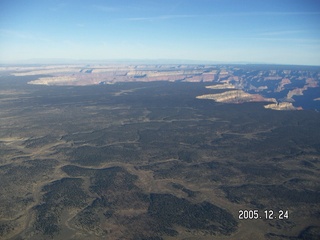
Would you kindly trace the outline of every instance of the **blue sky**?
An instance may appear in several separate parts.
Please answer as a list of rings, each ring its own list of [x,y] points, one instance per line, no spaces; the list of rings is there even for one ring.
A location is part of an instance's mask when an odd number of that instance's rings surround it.
[[[320,65],[320,0],[108,0],[102,1],[42,0],[36,1],[20,0],[0,0],[0,62],[17,62],[29,59],[49,59],[53,58],[64,59],[98,60],[117,59],[175,59],[204,61],[267,63]]]

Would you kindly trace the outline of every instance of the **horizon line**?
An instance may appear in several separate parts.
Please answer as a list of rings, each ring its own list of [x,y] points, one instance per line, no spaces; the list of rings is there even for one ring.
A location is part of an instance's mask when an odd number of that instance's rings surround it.
[[[125,64],[129,64],[136,63],[148,65],[151,64],[167,64],[171,65],[188,64],[199,64],[197,65],[206,64],[212,64],[241,65],[274,65],[297,66],[309,66],[320,67],[320,65],[312,64],[283,63],[269,62],[260,62],[238,61],[229,61],[207,60],[181,59],[83,59],[61,58],[37,58],[35,59],[16,60],[8,61],[0,61],[0,65],[63,65],[86,64],[104,64],[108,63]]]

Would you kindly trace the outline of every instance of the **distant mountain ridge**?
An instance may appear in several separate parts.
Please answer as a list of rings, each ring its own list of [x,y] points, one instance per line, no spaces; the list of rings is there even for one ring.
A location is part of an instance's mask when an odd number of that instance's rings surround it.
[[[236,103],[256,101],[270,101],[275,103],[275,105],[269,105],[269,108],[278,110],[283,108],[284,110],[303,109],[320,110],[319,101],[316,100],[320,98],[320,67],[312,66],[261,65],[251,64],[242,65],[238,64],[159,64],[155,63],[151,64],[137,64],[135,61],[130,64],[118,62],[114,63],[110,63],[62,64],[58,65],[4,66],[0,68],[3,71],[9,72],[15,76],[33,76],[36,78],[28,83],[30,84],[45,85],[66,85],[79,86],[105,84],[113,84],[119,82],[144,82],[159,81],[182,82],[205,82],[209,84],[220,84],[220,89],[226,88],[226,91],[236,90],[234,96],[230,93],[222,95],[214,95],[209,92],[207,96],[199,96],[199,98],[231,103]]]

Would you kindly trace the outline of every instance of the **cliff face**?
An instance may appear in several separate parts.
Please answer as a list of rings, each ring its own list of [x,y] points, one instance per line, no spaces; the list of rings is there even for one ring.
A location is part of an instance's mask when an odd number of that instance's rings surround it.
[[[285,102],[277,103],[276,99],[272,98],[265,98],[258,94],[250,94],[245,92],[241,90],[234,90],[216,94],[209,94],[203,95],[196,97],[199,99],[209,99],[214,100],[217,102],[233,103],[254,102],[274,102],[274,103],[263,106],[267,109],[280,110],[302,110],[302,108],[300,107],[294,107],[293,104],[289,102]]]
[[[199,99],[209,99],[214,100],[218,102],[234,103],[253,102],[266,102],[264,101],[271,102],[276,102],[276,100],[272,98],[265,98],[258,94],[251,94],[247,93],[242,90],[234,90],[230,91],[227,91],[222,93],[216,94],[209,94],[203,95],[196,97]]]
[[[301,88],[297,88],[292,90],[288,92],[287,97],[288,100],[293,100],[291,99],[295,96],[301,96],[305,93],[302,93],[309,88],[314,88],[319,87],[317,81],[314,80],[316,79],[311,78],[307,78],[305,82],[306,84],[305,86]]]
[[[290,79],[286,78],[283,78],[280,82],[277,89],[276,88],[276,92],[280,92],[284,90],[285,89],[285,85],[291,84],[291,83]]]
[[[50,85],[72,85],[79,86],[99,84],[101,82],[113,83],[116,82],[132,82],[169,81],[173,82],[177,81],[192,82],[213,82],[216,77],[217,79],[217,71],[187,66],[142,66],[94,66],[90,67],[68,66],[67,65],[54,68],[49,67],[29,68],[20,68],[16,71],[12,72],[12,75],[18,76],[49,75],[48,77],[42,78],[29,82],[29,84]]]
[[[58,76],[56,77],[46,77],[40,78],[36,80],[28,82],[30,83],[28,84],[43,85],[61,85],[69,83],[72,83],[77,81],[77,79],[76,77],[68,76]]]
[[[280,103],[270,104],[263,106],[268,109],[279,110],[301,110],[303,109],[299,107],[297,108],[292,105],[292,103],[287,102],[284,102]]]
[[[274,103],[263,106],[267,109],[280,110],[302,110],[302,108],[301,107],[295,108],[291,102],[285,102],[277,103],[276,99],[272,98],[265,98],[262,96],[258,94],[251,94],[247,93],[242,90],[230,90],[232,91],[227,91],[222,93],[214,94],[209,94],[198,96],[197,95],[197,99],[209,99],[213,100],[217,102],[233,103],[256,102],[274,102]],[[229,84],[217,84],[219,85],[208,86],[205,88],[212,89],[231,89],[235,88],[233,85]]]
[[[319,93],[320,89],[320,68],[316,67],[300,67],[294,66],[281,69],[275,66],[261,66],[260,70],[258,66],[204,65],[164,65],[160,64],[152,65],[139,64],[135,65],[119,64],[108,64],[86,65],[76,65],[21,66],[0,66],[0,75],[2,71],[15,76],[35,76],[28,84],[49,85],[64,85],[79,86],[105,84],[110,84],[120,82],[147,82],[158,81],[181,82],[205,82],[209,83],[206,89],[225,89],[225,93],[213,94],[208,94],[197,97],[200,99],[211,99],[219,102],[236,103],[259,101],[280,102],[295,102],[296,105],[308,108],[312,105],[312,108],[320,111],[319,105],[316,104],[320,97]],[[292,105],[278,104],[269,108],[273,109],[295,109]],[[312,99],[308,96],[307,92],[312,92]],[[276,100],[272,98],[276,96]],[[312,101],[310,105],[308,101]]]
[[[230,84],[226,83],[224,84],[219,84],[210,86],[206,86],[207,89],[235,89],[235,86],[234,86]]]

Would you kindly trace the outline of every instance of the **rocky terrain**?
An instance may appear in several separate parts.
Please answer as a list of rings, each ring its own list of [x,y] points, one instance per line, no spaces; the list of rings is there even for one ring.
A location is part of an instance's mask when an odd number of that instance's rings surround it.
[[[258,94],[251,94],[247,93],[242,90],[234,90],[230,91],[227,91],[222,93],[214,94],[207,94],[196,97],[199,99],[211,99],[216,101],[217,102],[235,103],[252,102],[276,102],[276,100],[274,99],[269,98],[265,98]]]
[[[226,91],[223,93],[208,94],[198,97],[210,99],[220,102],[237,103],[257,101],[266,102],[274,102],[276,105],[270,105],[266,108],[281,110],[290,110],[301,109],[320,110],[317,100],[320,96],[320,67],[296,66],[264,65],[114,65],[110,65],[88,65],[30,66],[4,66],[0,68],[0,73],[3,72],[9,73],[14,76],[34,76],[34,80],[29,81],[29,84],[41,85],[78,86],[112,84],[119,82],[149,82],[158,81],[181,82],[206,82],[211,83],[211,86],[205,86],[209,89],[223,89],[227,90],[234,89],[234,91]]]
[[[264,107],[268,109],[281,110],[302,110],[302,108],[298,108],[294,107],[292,103],[288,102],[280,102],[282,103],[277,103],[265,105]]]

